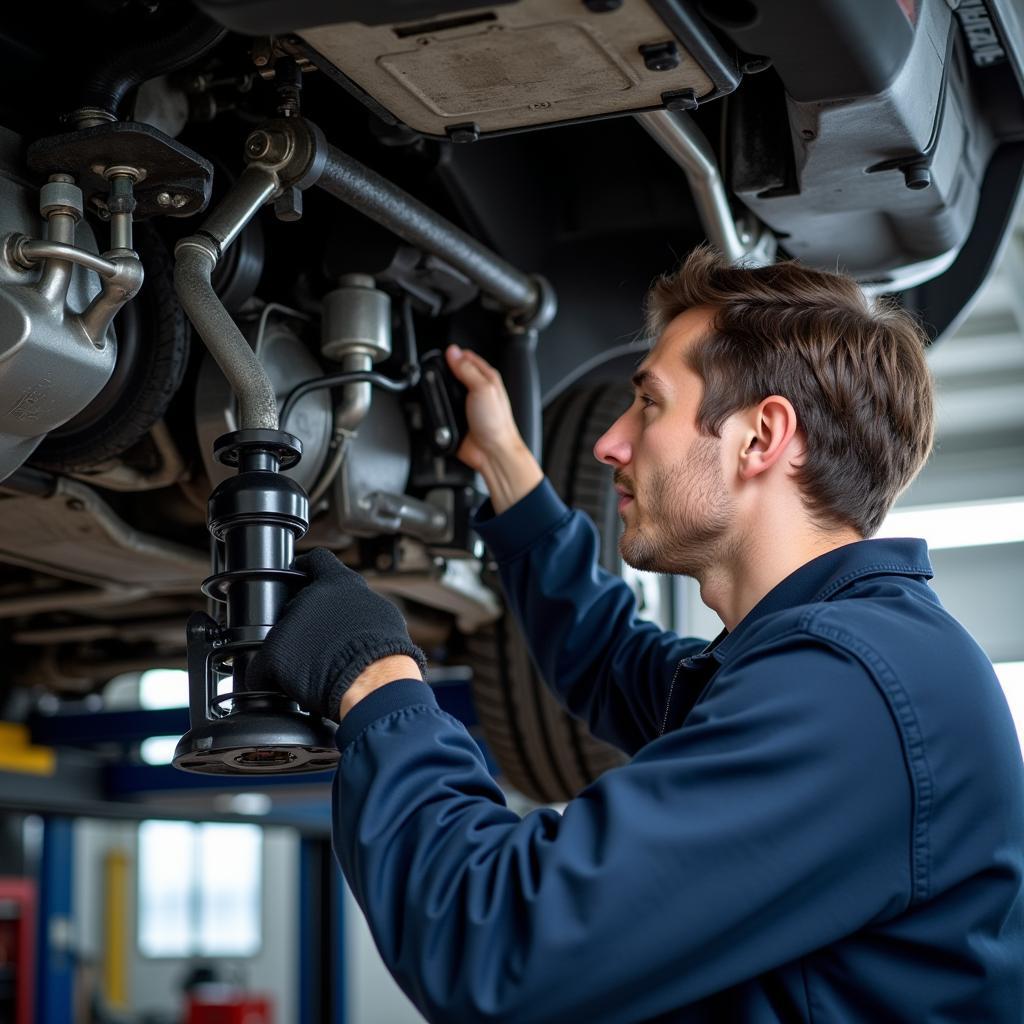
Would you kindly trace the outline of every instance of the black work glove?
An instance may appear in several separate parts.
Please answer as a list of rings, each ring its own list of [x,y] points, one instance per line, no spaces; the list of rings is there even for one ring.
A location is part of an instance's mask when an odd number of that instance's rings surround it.
[[[403,617],[393,603],[373,592],[359,574],[345,566],[329,550],[318,548],[295,559],[294,567],[308,574],[311,580],[286,604],[281,619],[273,626],[249,669],[248,681],[251,689],[278,688],[310,712],[338,721],[341,696],[369,665],[387,656],[408,655],[426,672],[426,662],[423,652],[411,642]]]

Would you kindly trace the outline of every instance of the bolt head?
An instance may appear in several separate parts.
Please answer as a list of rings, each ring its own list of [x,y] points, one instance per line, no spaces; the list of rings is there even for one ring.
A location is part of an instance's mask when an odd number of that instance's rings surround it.
[[[752,75],[760,73],[772,66],[772,62],[771,58],[764,56],[750,56],[741,65],[741,70],[744,75]]]
[[[479,129],[475,123],[462,123],[464,124],[451,125],[446,127],[446,133],[450,141],[456,143],[470,143],[476,141],[479,137]]]
[[[162,207],[170,206],[172,202],[171,196],[167,191],[162,191],[157,194],[156,199],[157,204]]]
[[[448,446],[452,440],[452,432],[448,427],[443,426],[436,429],[434,435],[435,444],[439,447],[444,448]]]
[[[259,159],[265,156],[269,153],[271,146],[271,139],[267,132],[259,130],[251,133],[246,142],[246,151],[248,156],[254,159]]]
[[[187,204],[188,200],[187,196],[176,192],[171,198],[171,206],[176,209],[179,209],[183,207]]]
[[[666,110],[675,111],[683,111],[697,109],[699,103],[695,90],[691,88],[678,91],[662,93],[661,98]]]
[[[656,72],[671,70],[679,66],[681,57],[674,41],[669,40],[662,42],[642,45],[638,49],[647,69]]]

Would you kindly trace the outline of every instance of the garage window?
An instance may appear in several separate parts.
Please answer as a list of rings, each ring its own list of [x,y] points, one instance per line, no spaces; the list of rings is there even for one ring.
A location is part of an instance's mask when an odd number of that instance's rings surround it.
[[[138,828],[138,942],[142,954],[152,957],[242,957],[255,955],[260,948],[261,930],[262,832],[258,826],[245,824],[195,823],[172,821],[144,821]]]

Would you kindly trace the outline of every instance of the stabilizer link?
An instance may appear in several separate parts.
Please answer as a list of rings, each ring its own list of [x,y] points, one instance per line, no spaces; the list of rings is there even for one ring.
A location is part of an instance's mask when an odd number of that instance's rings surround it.
[[[302,454],[299,439],[281,430],[243,429],[221,436],[214,444],[215,457],[225,465],[238,467],[238,474],[223,481],[212,493],[208,507],[208,526],[214,541],[214,573],[202,584],[203,593],[225,607],[222,623],[200,611],[190,617],[187,629],[191,729],[176,746],[174,766],[201,774],[274,774],[319,771],[333,767],[338,757],[331,724],[303,712],[281,692],[252,689],[247,683],[250,664],[288,599],[305,577],[291,567],[296,542],[308,530],[308,499],[300,484],[279,472],[296,464]],[[229,677],[230,689],[219,692]]]

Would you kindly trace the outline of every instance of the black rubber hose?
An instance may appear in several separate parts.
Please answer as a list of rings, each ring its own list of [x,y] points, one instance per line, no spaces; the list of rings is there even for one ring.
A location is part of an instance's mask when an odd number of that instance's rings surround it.
[[[436,255],[464,274],[503,307],[520,315],[529,316],[542,302],[541,290],[536,280],[518,269],[390,181],[333,146],[329,146],[325,167],[316,185],[409,243],[426,252]]]
[[[542,413],[541,393],[536,355],[538,333],[533,330],[510,333],[509,342],[502,352],[501,373],[507,389],[517,425],[525,443],[538,461],[542,460]]]
[[[138,42],[133,34],[132,43],[113,48],[105,48],[103,61],[86,74],[86,83],[79,97],[78,106],[100,108],[120,118],[122,105],[131,90],[144,81],[178,70],[204,54],[226,35],[225,29],[198,11],[194,11],[185,22],[176,17],[172,25],[167,18],[158,19],[151,27],[152,31]]]

